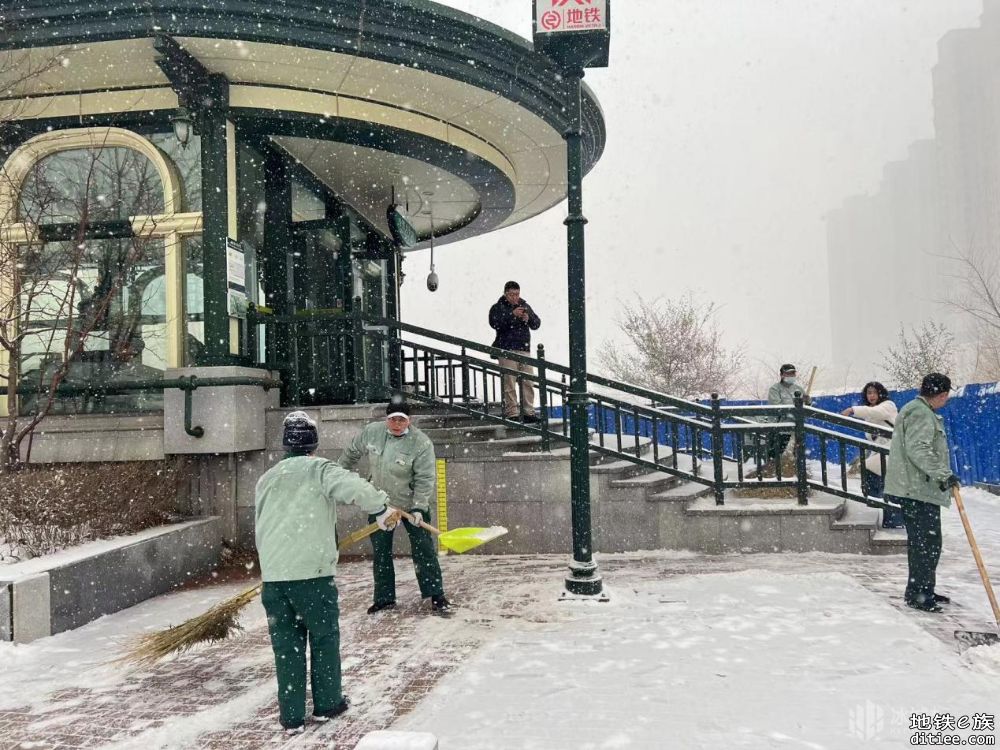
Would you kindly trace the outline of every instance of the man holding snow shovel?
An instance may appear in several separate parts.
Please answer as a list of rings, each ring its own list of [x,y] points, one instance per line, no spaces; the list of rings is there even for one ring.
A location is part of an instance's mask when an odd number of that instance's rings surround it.
[[[940,514],[941,507],[951,507],[951,487],[959,487],[959,479],[950,469],[949,449],[942,418],[936,412],[943,408],[950,396],[951,381],[945,374],[931,373],[923,378],[918,398],[905,405],[896,418],[885,479],[885,496],[902,506],[908,537],[908,582],[903,599],[909,607],[926,612],[942,612],[941,605],[951,602],[948,597],[936,592],[936,572],[942,545]]]
[[[310,642],[313,719],[324,722],[348,710],[348,700],[342,695],[338,593],[335,581],[338,552],[335,539],[338,503],[356,504],[373,515],[380,528],[389,530],[398,522],[399,511],[387,507],[388,495],[331,461],[313,456],[319,442],[316,424],[305,412],[297,411],[286,416],[283,426],[284,459],[265,473],[257,483],[255,495],[255,535],[263,582],[261,598],[267,617],[276,669],[280,722],[287,734],[304,732],[306,695],[306,640]]]
[[[391,504],[408,510],[412,520],[404,516],[403,523],[409,537],[412,557],[421,597],[430,598],[434,610],[442,614],[448,614],[451,605],[444,594],[442,574],[431,533],[419,524],[430,520],[430,503],[435,494],[436,466],[434,447],[430,439],[421,431],[410,424],[410,407],[401,397],[395,396],[386,407],[386,421],[369,424],[356,436],[340,457],[340,466],[354,470],[363,456],[368,458],[369,481],[389,496]],[[371,536],[373,551],[374,601],[367,611],[371,614],[396,606],[395,579],[392,555],[393,529],[375,531]]]

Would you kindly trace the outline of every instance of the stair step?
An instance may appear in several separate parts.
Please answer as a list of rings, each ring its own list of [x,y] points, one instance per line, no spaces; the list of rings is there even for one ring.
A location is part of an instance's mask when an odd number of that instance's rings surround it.
[[[713,493],[713,488],[702,484],[688,481],[682,481],[673,487],[647,496],[647,502],[672,502],[679,503],[694,502],[705,496],[711,496]]]
[[[453,426],[421,427],[422,431],[435,443],[466,441],[470,442],[513,437],[519,434],[528,434],[517,429],[498,424],[485,424],[481,422],[473,425]]]
[[[844,510],[840,517],[831,524],[832,529],[876,529],[879,522],[880,516],[878,509],[870,507],[857,501],[847,500],[844,504]]]
[[[873,545],[889,547],[898,547],[904,549],[908,546],[906,529],[889,529],[877,528],[872,533],[871,537]]]
[[[613,459],[612,457],[601,455],[601,458],[608,459],[594,465],[591,469],[591,474],[613,474],[620,473],[624,475],[628,472],[635,474],[644,470],[644,467],[631,461],[620,459]]]
[[[637,488],[655,493],[660,490],[665,490],[680,484],[682,480],[676,476],[653,470],[648,473],[612,481],[610,485],[613,488],[620,488],[624,489],[633,488]]]

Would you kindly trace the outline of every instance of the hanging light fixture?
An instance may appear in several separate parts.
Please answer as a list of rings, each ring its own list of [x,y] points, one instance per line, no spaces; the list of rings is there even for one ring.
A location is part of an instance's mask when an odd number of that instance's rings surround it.
[[[429,291],[434,292],[439,288],[439,278],[434,269],[434,230],[433,209],[430,201],[430,197],[433,193],[428,192],[424,194],[428,197],[427,203],[428,207],[427,209],[430,219],[430,271],[427,277],[426,284]]]
[[[183,148],[186,148],[193,132],[193,120],[190,114],[186,108],[181,106],[170,119],[174,135],[177,140]]]

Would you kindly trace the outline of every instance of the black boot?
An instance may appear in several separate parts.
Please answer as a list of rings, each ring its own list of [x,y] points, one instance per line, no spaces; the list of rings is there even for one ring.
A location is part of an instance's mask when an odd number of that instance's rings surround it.
[[[379,603],[375,603],[368,608],[367,611],[368,614],[373,614],[386,609],[390,609],[395,608],[396,604],[393,600],[393,602]]]
[[[432,607],[439,612],[444,613],[449,613],[451,609],[451,605],[448,599],[443,595],[435,595],[431,597],[432,603]]]
[[[942,594],[934,593],[934,602],[941,604],[951,604],[951,599],[947,596]]]
[[[344,713],[349,707],[349,701],[345,695],[337,705],[330,709],[321,713],[314,713],[313,718],[318,722],[326,722]]]

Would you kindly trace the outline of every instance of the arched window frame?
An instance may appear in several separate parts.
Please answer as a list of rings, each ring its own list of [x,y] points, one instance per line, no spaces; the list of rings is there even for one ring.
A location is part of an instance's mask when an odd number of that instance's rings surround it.
[[[158,172],[164,192],[162,214],[129,216],[135,236],[163,239],[165,257],[167,342],[166,359],[168,368],[183,366],[185,329],[184,298],[184,256],[181,243],[183,237],[202,233],[202,212],[178,212],[181,205],[181,182],[175,166],[154,144],[139,134],[123,128],[96,127],[47,132],[31,138],[14,151],[3,165],[0,175],[0,219],[15,216],[20,191],[32,168],[42,159],[61,152],[80,149],[98,149],[119,147],[134,150],[147,158]],[[38,242],[37,228],[26,221],[0,225],[3,242],[26,244]],[[12,279],[0,278],[0,297],[11,294]],[[6,369],[6,352],[0,350],[0,368]],[[6,412],[6,398],[0,405],[0,413]]]

